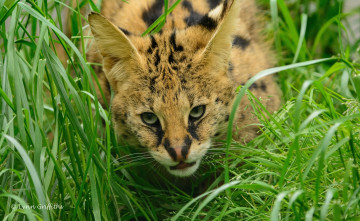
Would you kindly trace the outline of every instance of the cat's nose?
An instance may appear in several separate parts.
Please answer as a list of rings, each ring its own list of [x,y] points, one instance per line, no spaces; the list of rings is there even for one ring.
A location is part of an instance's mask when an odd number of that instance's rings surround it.
[[[175,152],[175,157],[173,157],[174,161],[180,162],[185,160],[187,157],[189,151],[189,147],[185,146],[181,146],[183,147],[177,147],[173,148]]]
[[[174,161],[179,162],[186,160],[186,159],[188,156],[190,147],[192,142],[188,136],[186,136],[184,140],[181,142],[178,141],[180,140],[175,140],[169,141],[171,140],[166,138],[164,142],[164,146],[166,150],[170,156]]]
[[[187,156],[188,156],[189,150],[190,147],[186,145],[178,147],[171,147],[165,148],[168,153],[173,160],[177,162],[180,162],[186,160]]]

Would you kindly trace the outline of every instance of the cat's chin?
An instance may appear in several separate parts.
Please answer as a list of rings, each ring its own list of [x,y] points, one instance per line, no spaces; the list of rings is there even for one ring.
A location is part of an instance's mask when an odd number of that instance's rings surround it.
[[[184,163],[180,164],[180,163],[176,166],[165,166],[169,173],[175,176],[182,177],[186,177],[191,175],[195,173],[199,167],[200,163],[200,160],[198,160],[191,163]],[[182,164],[186,164],[187,165],[182,165]]]

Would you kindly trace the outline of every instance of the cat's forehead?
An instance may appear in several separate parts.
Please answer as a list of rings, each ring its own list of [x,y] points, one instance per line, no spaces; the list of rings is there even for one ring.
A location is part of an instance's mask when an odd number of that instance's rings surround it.
[[[140,38],[130,38],[132,42],[137,49],[142,59],[141,71],[136,74],[138,79],[142,79],[151,92],[158,91],[157,92],[174,90],[188,91],[188,82],[197,83],[191,79],[198,75],[199,63],[198,55],[205,46],[205,44],[200,42],[193,42],[190,46],[187,39],[186,33],[178,31],[171,31]]]
[[[186,47],[181,43],[176,41],[176,32],[172,32],[171,34],[159,34],[154,36],[150,36],[150,43],[147,48],[143,55],[146,57],[146,64],[150,73],[157,73],[161,74],[164,72],[173,72],[173,74],[179,74],[178,71],[183,71],[189,63],[193,60],[194,54],[190,52],[188,47]]]
[[[137,49],[144,61],[144,65],[149,73],[158,73],[160,74],[165,71],[175,72],[175,74],[187,71],[199,63],[199,56],[206,46],[208,42],[204,39],[209,38],[209,34],[203,31],[199,28],[193,28],[190,30],[179,30],[165,31],[157,34],[139,38],[130,38],[132,42]],[[202,36],[201,40],[198,36]]]

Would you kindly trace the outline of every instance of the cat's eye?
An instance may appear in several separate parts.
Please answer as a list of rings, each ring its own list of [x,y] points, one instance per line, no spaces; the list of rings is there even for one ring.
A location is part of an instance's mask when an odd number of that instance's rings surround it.
[[[199,105],[201,106],[197,106],[193,108],[190,112],[190,119],[196,120],[201,118],[204,115],[205,111],[205,105]]]
[[[141,118],[144,123],[150,126],[155,126],[157,125],[159,121],[157,116],[154,114],[150,112],[146,112],[141,114]]]

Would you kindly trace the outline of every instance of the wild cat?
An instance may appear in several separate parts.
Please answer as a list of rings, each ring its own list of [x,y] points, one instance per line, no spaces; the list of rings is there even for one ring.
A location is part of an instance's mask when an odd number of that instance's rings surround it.
[[[120,1],[103,0],[102,15],[92,12],[88,18],[95,43],[88,53],[88,60],[104,64],[102,68],[96,67],[96,71],[107,99],[110,103],[110,86],[114,94],[111,104],[111,108],[115,130],[120,139],[130,144],[141,148],[146,151],[171,174],[180,177],[190,176],[196,172],[202,159],[211,145],[213,139],[224,135],[237,88],[257,73],[272,66],[274,62],[274,56],[262,36],[258,20],[257,9],[253,0],[183,0],[168,17],[164,26],[157,34],[140,36],[164,11],[164,0],[130,0],[126,3]],[[249,125],[258,122],[254,117],[248,100],[244,98],[237,111],[233,138],[240,142],[247,142],[257,136],[258,127]],[[280,94],[276,84],[272,77],[266,77],[256,82],[251,88],[251,92],[262,101],[269,111],[275,111],[280,105]],[[176,1],[169,1],[170,6]]]

